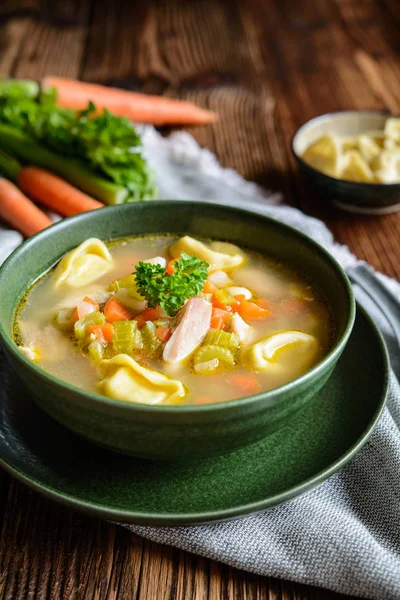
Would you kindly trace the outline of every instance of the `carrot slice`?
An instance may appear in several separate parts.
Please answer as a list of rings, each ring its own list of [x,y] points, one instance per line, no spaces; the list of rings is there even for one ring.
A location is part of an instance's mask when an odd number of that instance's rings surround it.
[[[170,327],[166,326],[160,326],[155,330],[155,334],[158,339],[162,342],[164,343],[168,341],[172,335],[172,330]]]
[[[11,182],[4,178],[0,178],[0,218],[19,231],[26,237],[33,235],[52,224],[52,220],[32,202]]]
[[[213,112],[199,107],[190,102],[165,97],[148,95],[105,86],[52,76],[47,76],[42,81],[42,87],[56,87],[58,94],[58,103],[63,107],[81,110],[86,108],[89,101],[93,101],[98,110],[107,109],[119,116],[124,116],[134,121],[144,123],[150,123],[154,125],[200,125],[215,122],[218,116]]]
[[[173,266],[177,259],[172,259],[168,264],[166,270],[166,272],[170,275],[172,275],[175,271],[174,266]]]
[[[59,177],[43,169],[33,166],[27,166],[19,172],[17,180],[19,186],[27,195],[64,216],[71,216],[88,211],[103,207],[104,205],[79,190]]]
[[[87,330],[89,334],[94,334],[99,341],[108,343],[112,342],[113,338],[113,334],[114,328],[112,323],[106,323],[104,324],[94,324],[87,326]]]
[[[104,308],[104,314],[107,321],[111,323],[116,321],[131,320],[132,316],[129,310],[124,306],[113,296],[107,301],[107,302]]]
[[[224,329],[227,322],[230,317],[230,313],[228,311],[213,307],[212,311],[210,325],[210,329]]]
[[[243,393],[254,394],[261,390],[261,385],[257,378],[254,374],[250,373],[239,373],[235,374],[231,374],[226,380],[231,383],[241,390]]]
[[[145,309],[134,318],[138,322],[138,326],[140,330],[144,325],[146,321],[152,321],[156,320],[160,318],[160,312],[161,312],[159,307],[158,307],[154,309],[149,307]]]
[[[211,294],[215,295],[218,290],[217,286],[216,286],[208,279],[207,279],[204,285],[203,292],[205,294]]]
[[[243,319],[248,320],[259,320],[268,318],[271,314],[271,310],[267,308],[264,308],[255,303],[251,301],[246,300],[244,296],[239,295],[234,297],[237,301],[237,305],[235,309]]]
[[[99,311],[99,306],[97,302],[91,298],[87,296],[85,296],[82,301],[79,302],[75,311],[73,315],[73,320],[74,322],[81,318],[87,314],[94,312]]]

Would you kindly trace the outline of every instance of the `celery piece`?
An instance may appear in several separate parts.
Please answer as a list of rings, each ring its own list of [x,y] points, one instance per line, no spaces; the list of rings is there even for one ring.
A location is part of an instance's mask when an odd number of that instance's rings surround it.
[[[134,349],[134,341],[135,335],[137,328],[137,322],[133,320],[129,320],[127,321],[117,321],[114,323],[113,342],[113,349],[115,353],[131,354]]]
[[[218,359],[221,366],[233,366],[235,362],[234,357],[231,351],[227,348],[216,345],[208,344],[200,347],[197,351],[194,356],[194,366],[213,360],[214,358]]]
[[[215,295],[219,301],[223,304],[228,305],[234,304],[235,300],[233,296],[229,293],[227,289],[219,289],[215,294]]]
[[[81,160],[60,155],[36,142],[29,136],[13,127],[0,123],[0,145],[3,149],[11,152],[28,163],[50,170],[59,175],[88,194],[109,205],[125,203],[128,196],[128,189],[114,183],[86,168]]]
[[[134,275],[131,274],[121,279],[118,279],[114,281],[110,284],[110,290],[115,292],[122,288],[129,288],[135,285],[135,280]]]
[[[156,327],[152,321],[146,321],[145,325],[142,327],[141,331],[143,346],[143,351],[146,355],[151,356],[155,355],[161,350],[162,344],[155,334]]]
[[[77,340],[82,340],[86,337],[87,333],[87,327],[92,324],[104,324],[106,321],[104,314],[98,311],[96,311],[86,315],[74,323],[74,330],[75,336]]]
[[[133,342],[133,349],[136,350],[142,350],[143,348],[143,344],[141,331],[138,329],[137,329],[134,335]]]
[[[226,332],[221,330],[211,329],[206,335],[204,340],[204,344],[208,344],[220,346],[233,350],[239,347],[240,343],[239,336],[235,333]]]
[[[89,356],[92,360],[97,361],[101,360],[103,358],[104,352],[104,346],[98,341],[94,341],[89,344],[88,349]]]
[[[214,358],[212,359],[195,365],[194,368],[197,374],[203,375],[207,375],[215,373],[219,365],[219,360],[218,358]]]

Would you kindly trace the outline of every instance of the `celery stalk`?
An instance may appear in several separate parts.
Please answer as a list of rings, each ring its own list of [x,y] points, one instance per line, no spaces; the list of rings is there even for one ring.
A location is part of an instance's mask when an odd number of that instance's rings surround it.
[[[49,170],[63,177],[71,183],[97,199],[108,205],[121,204],[126,200],[128,193],[127,189],[122,186],[117,185],[87,170],[78,160],[62,156],[52,151],[33,141],[31,137],[8,125],[0,124],[0,146],[5,150],[7,150],[15,154],[20,158],[29,163]]]
[[[37,98],[39,94],[40,88],[39,84],[35,81],[31,80],[25,80],[21,79],[19,80],[3,78],[0,78],[0,96],[5,95],[14,97]]]
[[[7,153],[0,149],[0,174],[7,178],[13,180],[11,181],[16,181],[21,170],[22,166],[16,159],[9,155]]]

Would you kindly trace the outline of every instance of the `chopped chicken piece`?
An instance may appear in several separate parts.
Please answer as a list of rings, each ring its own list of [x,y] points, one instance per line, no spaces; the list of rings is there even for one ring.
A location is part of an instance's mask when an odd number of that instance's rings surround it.
[[[178,325],[165,347],[163,354],[163,359],[168,363],[175,363],[180,362],[190,355],[202,341],[210,327],[212,305],[208,302],[200,298],[195,297],[190,299],[184,307],[182,316]]]

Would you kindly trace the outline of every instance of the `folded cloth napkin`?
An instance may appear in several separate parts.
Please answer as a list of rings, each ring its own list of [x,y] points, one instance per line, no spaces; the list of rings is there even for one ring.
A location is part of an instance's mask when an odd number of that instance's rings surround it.
[[[175,546],[259,574],[287,579],[327,588],[346,594],[379,600],[398,600],[400,595],[400,386],[395,374],[400,378],[399,348],[389,324],[382,313],[361,289],[355,286],[356,296],[375,320],[384,335],[391,357],[393,370],[388,401],[383,416],[366,446],[345,468],[314,490],[286,504],[240,520],[211,525],[184,527],[164,527],[126,526],[133,532],[158,542]],[[245,181],[234,171],[222,168],[210,152],[199,147],[192,137],[185,133],[178,133],[163,139],[153,128],[147,127],[142,130],[144,145],[150,162],[157,173],[161,198],[203,200],[238,206],[276,218],[306,233],[332,253],[346,270],[359,262],[346,247],[335,243],[331,234],[323,223],[281,203],[279,195],[266,192],[254,184]],[[2,228],[0,232],[0,261],[23,240],[17,232]],[[380,274],[374,274],[379,278],[400,298],[400,284]]]

